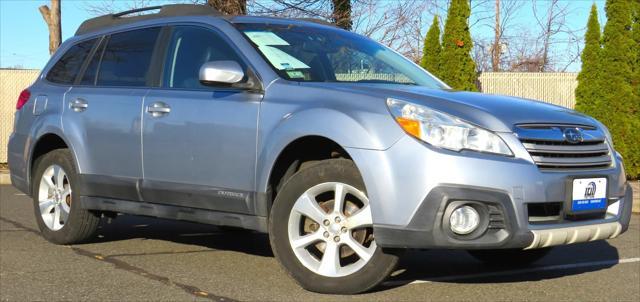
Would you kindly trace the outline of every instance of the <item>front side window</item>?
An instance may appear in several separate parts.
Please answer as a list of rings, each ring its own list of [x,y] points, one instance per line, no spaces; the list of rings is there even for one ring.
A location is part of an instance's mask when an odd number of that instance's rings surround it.
[[[205,28],[193,26],[177,26],[172,29],[171,42],[167,54],[163,75],[163,87],[172,88],[195,89],[209,88],[199,82],[199,70],[204,63],[212,61],[230,60],[235,61],[242,65],[242,61],[235,52],[219,34]]]
[[[267,24],[236,24],[236,26],[271,65],[278,74],[287,80],[309,82],[347,82],[393,84],[416,85],[434,88],[445,88],[439,81],[405,58],[382,45],[360,35],[339,30],[310,26]]]
[[[73,84],[74,81],[83,63],[91,51],[97,39],[93,39],[79,43],[71,47],[55,64],[47,74],[46,79],[51,82],[61,84]]]
[[[161,29],[156,27],[130,31],[111,35],[104,51],[98,71],[97,82],[97,86],[146,86],[147,76],[156,40]]]

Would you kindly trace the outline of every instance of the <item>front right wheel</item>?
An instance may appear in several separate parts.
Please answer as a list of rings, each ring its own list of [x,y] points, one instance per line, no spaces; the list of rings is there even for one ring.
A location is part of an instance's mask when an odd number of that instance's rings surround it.
[[[276,257],[288,273],[305,289],[316,292],[338,294],[353,294],[369,290],[383,281],[394,269],[398,260],[397,256],[385,253],[376,243],[373,234],[371,209],[361,176],[353,162],[345,159],[332,159],[319,162],[294,174],[284,185],[278,194],[271,211],[269,229],[271,246]]]

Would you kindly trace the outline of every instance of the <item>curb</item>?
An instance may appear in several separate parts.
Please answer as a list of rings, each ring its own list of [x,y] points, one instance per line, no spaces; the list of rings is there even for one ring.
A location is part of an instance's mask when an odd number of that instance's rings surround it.
[[[10,175],[8,172],[9,171],[0,171],[0,185],[9,185],[11,184]]]
[[[640,180],[635,180],[637,181],[630,181],[631,186],[633,191],[633,196],[632,213],[640,214]]]

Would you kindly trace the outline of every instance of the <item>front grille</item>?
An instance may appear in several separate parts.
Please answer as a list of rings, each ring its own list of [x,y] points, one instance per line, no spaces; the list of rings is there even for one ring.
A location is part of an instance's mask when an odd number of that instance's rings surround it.
[[[575,143],[570,143],[564,140],[562,133],[563,129],[570,126],[548,126],[547,128],[539,127],[534,129],[530,128],[522,128],[525,135],[519,135],[520,139],[524,146],[531,156],[537,166],[541,169],[592,169],[605,168],[611,166],[612,160],[609,147],[603,135],[597,129],[590,127],[579,127],[588,135],[583,142]]]
[[[530,224],[541,224],[553,222],[557,222],[562,220],[562,214],[563,202],[550,202],[548,203],[528,203],[527,206],[528,220]]]
[[[600,141],[585,142],[577,144],[570,144],[562,142],[527,140],[522,140],[523,144],[532,157],[537,166],[543,169],[571,169],[602,168],[609,167],[612,161],[608,147],[604,140]]]

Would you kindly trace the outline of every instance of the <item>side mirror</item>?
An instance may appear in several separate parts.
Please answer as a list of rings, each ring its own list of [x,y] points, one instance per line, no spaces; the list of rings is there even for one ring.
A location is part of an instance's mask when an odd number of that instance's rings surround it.
[[[235,84],[240,82],[245,76],[243,69],[236,61],[211,61],[203,64],[199,71],[199,80],[204,84]]]

